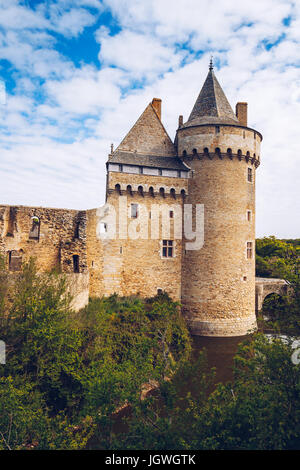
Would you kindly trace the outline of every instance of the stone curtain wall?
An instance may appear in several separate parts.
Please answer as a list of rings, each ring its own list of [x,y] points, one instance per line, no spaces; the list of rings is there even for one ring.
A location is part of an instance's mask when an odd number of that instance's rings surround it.
[[[79,272],[83,273],[87,271],[86,238],[86,213],[73,210],[43,208],[37,207],[13,206],[0,206],[0,252],[6,258],[7,264],[9,261],[9,252],[13,252],[13,254],[19,254],[24,262],[33,256],[36,260],[38,269],[43,272],[56,269],[65,273],[73,273],[73,255],[79,256]],[[39,221],[38,238],[32,239],[29,234],[32,232],[33,217]]]

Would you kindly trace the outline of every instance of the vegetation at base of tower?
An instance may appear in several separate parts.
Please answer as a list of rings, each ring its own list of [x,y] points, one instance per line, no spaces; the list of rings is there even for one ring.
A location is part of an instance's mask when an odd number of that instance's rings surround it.
[[[164,295],[145,300],[135,297],[120,298],[115,295],[108,298],[92,299],[87,307],[77,314],[71,311],[64,277],[56,274],[37,274],[34,261],[30,260],[12,282],[2,261],[0,265],[0,339],[6,343],[6,364],[0,366],[0,449],[83,449],[97,428],[97,440],[105,448],[109,446],[114,422],[114,413],[117,408],[127,403],[135,404],[141,400],[142,385],[150,381],[159,382],[172,375],[181,362],[187,359],[191,349],[189,335],[177,305]]]
[[[182,450],[259,450],[300,449],[300,365],[293,364],[291,360],[292,349],[290,344],[286,344],[278,339],[268,340],[263,334],[257,334],[242,343],[235,358],[234,379],[231,383],[219,384],[211,391],[212,372],[208,370],[204,353],[200,353],[198,360],[195,364],[184,364],[177,372],[173,380],[162,385],[158,398],[152,397],[136,406],[128,423],[126,433],[118,435],[112,443],[111,449],[121,449]],[[181,385],[187,372],[194,380],[194,387],[187,393],[183,394]]]
[[[300,334],[300,239],[288,240],[283,240],[277,239],[273,236],[256,239],[256,275],[261,277],[280,278],[287,280],[290,284],[290,292],[288,296],[281,297],[275,294],[270,295],[265,299],[259,320],[260,326],[274,331],[298,335]],[[268,322],[262,319],[269,318]]]
[[[0,365],[0,449],[75,449],[86,448],[117,449],[295,449],[300,448],[300,365],[293,363],[291,346],[278,339],[271,341],[261,334],[252,335],[241,345],[235,360],[235,371],[232,383],[214,385],[214,371],[209,369],[204,352],[193,362],[190,356],[191,347],[189,335],[176,303],[172,302],[166,294],[147,299],[114,296],[100,299],[91,299],[87,307],[76,313],[71,310],[64,277],[58,274],[38,274],[33,260],[23,266],[22,272],[14,275],[14,284],[6,271],[4,263],[0,259],[0,339],[6,342],[6,365]],[[126,432],[122,432],[123,426],[116,431],[116,419],[120,419],[116,411],[126,404],[130,403],[130,416],[126,423]],[[158,384],[155,393],[142,398],[141,392],[145,384]]]

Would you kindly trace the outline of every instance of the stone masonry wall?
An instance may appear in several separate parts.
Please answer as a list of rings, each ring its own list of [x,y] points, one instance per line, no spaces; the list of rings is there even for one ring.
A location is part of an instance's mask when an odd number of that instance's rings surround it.
[[[139,294],[145,297],[156,295],[159,289],[166,290],[174,300],[181,300],[181,267],[182,247],[181,232],[177,239],[173,230],[178,208],[182,207],[183,199],[181,195],[182,188],[187,194],[188,182],[183,178],[158,177],[143,175],[135,175],[116,172],[108,172],[108,190],[107,201],[115,210],[117,236],[112,239],[100,239],[96,232],[100,225],[106,223],[109,231],[112,221],[105,213],[105,207],[94,211],[88,211],[88,262],[90,274],[90,291],[92,296],[116,294],[124,295]],[[162,234],[161,229],[162,219],[159,219],[159,231],[158,238],[151,239],[151,226],[155,219],[155,210],[160,211],[163,207],[165,211],[167,223],[170,228],[170,233]],[[162,239],[174,240],[174,257],[162,258]],[[120,234],[120,206],[125,208],[127,229]],[[130,209],[131,204],[138,204],[138,219],[131,218]],[[121,195],[115,188],[116,183],[121,185]],[[149,192],[149,186],[155,188],[153,197]],[[138,232],[141,221],[146,229]],[[158,192],[160,188],[165,188],[164,196]],[[142,194],[138,191],[138,186],[142,186],[144,190]],[[175,198],[170,192],[171,188],[175,188]],[[125,191],[128,185],[132,187],[132,192]],[[173,218],[169,216],[173,209]],[[130,238],[133,232],[136,238]]]
[[[219,126],[219,133],[216,133],[216,126],[199,126],[193,127],[179,129],[178,134],[178,155],[182,156],[184,150],[188,154],[192,154],[194,149],[196,149],[198,153],[204,153],[204,148],[208,148],[209,152],[214,152],[216,147],[220,148],[221,153],[226,153],[228,148],[231,148],[233,154],[237,154],[240,149],[243,155],[245,155],[249,152],[252,159],[254,155],[259,161],[260,153],[260,147],[261,139],[260,134],[251,129],[232,126]]]
[[[77,310],[87,303],[89,292],[89,277],[87,271],[86,232],[86,211],[17,206],[1,206],[0,208],[0,253],[6,261],[7,267],[12,274],[20,271],[22,262],[28,261],[30,257],[34,258],[39,272],[48,272],[54,270],[67,274],[68,289],[74,298],[72,306]],[[74,255],[78,257],[78,272],[74,273]],[[34,220],[39,221],[38,227],[34,224]]]
[[[204,245],[202,249],[194,251],[188,251],[184,254],[182,277],[182,301],[185,313],[193,333],[211,336],[236,336],[243,335],[256,326],[255,309],[255,166],[251,161],[239,160],[236,156],[231,159],[227,155],[220,158],[215,155],[199,157],[196,155],[187,162],[194,172],[193,178],[189,179],[189,194],[186,201],[193,204],[204,204]],[[221,150],[229,146],[232,150],[250,148],[250,142],[244,146],[241,129],[234,129],[232,136],[230,127],[221,128],[221,137],[214,141],[211,133],[205,134],[204,128],[199,128],[199,139],[194,131],[192,144],[189,134],[178,135],[179,148],[183,149],[189,146],[197,148],[219,146]],[[247,259],[247,242],[252,243],[252,259]],[[248,168],[252,168],[253,182],[248,182]],[[253,143],[252,150],[260,151]]]
[[[84,211],[80,212],[74,210],[56,209],[36,207],[14,206],[0,206],[0,252],[5,256],[8,262],[8,252],[19,252],[24,261],[32,257],[36,258],[37,266],[40,271],[47,271],[57,269],[67,273],[73,273],[73,255],[79,255],[79,272],[86,272],[87,265],[86,258],[86,216]],[[39,222],[38,238],[34,239],[30,238],[33,222],[33,217],[38,218]]]

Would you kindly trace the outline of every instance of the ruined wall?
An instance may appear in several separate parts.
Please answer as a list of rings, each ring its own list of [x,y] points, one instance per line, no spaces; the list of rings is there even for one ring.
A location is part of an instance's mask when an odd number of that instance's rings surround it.
[[[91,297],[102,297],[105,293],[103,272],[104,268],[103,264],[104,258],[104,246],[102,240],[97,236],[97,232],[99,220],[99,209],[93,209],[87,211],[87,262],[89,274],[89,288]]]
[[[8,253],[13,252],[22,256],[23,262],[32,257],[36,258],[37,266],[40,271],[48,271],[55,269],[68,273],[73,272],[73,255],[79,256],[79,272],[86,272],[87,267],[86,254],[86,213],[73,210],[43,208],[37,207],[13,206],[0,206],[0,250],[8,262]],[[36,219],[39,224],[34,225]]]
[[[86,273],[76,273],[62,274],[66,277],[67,291],[72,297],[71,306],[76,312],[87,305],[89,300],[89,274],[85,272]]]
[[[89,279],[87,271],[86,236],[86,211],[81,211],[19,206],[2,206],[0,208],[0,254],[4,257],[8,270],[12,273],[16,273],[21,270],[22,263],[28,261],[30,257],[34,258],[39,272],[48,272],[54,270],[67,274],[68,289],[74,297],[73,306],[77,310],[87,303],[89,288]],[[79,272],[74,272],[74,261],[73,256],[78,256],[76,270]]]

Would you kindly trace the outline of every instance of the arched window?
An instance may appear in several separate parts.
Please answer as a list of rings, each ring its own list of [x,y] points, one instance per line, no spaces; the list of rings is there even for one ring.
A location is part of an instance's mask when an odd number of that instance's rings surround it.
[[[170,194],[175,200],[176,198],[176,192],[174,188],[171,188],[170,190]]]
[[[154,189],[151,185],[151,187],[149,187],[149,193],[151,197],[154,197]]]
[[[131,185],[127,185],[127,189],[126,187],[127,191],[127,194],[128,192],[131,196],[132,194],[132,189]]]
[[[215,153],[219,156],[221,153],[220,148],[218,147],[216,148],[215,149]]]
[[[195,147],[192,152],[193,152],[193,155],[197,155],[197,150]]]
[[[161,196],[164,197],[165,197],[165,190],[162,186],[159,191]]]
[[[204,149],[204,154],[208,154],[209,152],[209,150],[206,146]]]
[[[238,156],[242,156],[242,152],[240,148],[237,153]]]
[[[230,148],[227,149],[227,154],[230,155],[232,155],[232,149]]]
[[[144,187],[140,186],[138,188],[138,193],[142,196],[144,196],[143,188]]]
[[[188,156],[187,155],[187,151],[185,150],[183,150],[182,155],[184,157]]]
[[[182,188],[181,193],[182,198],[186,197],[185,196],[185,190],[183,189]]]
[[[34,215],[31,219],[31,228],[29,234],[29,239],[34,240],[39,240],[40,232],[40,221],[39,217],[35,216]]]
[[[121,188],[120,184],[116,184],[115,187],[116,192],[120,194],[121,194]]]

